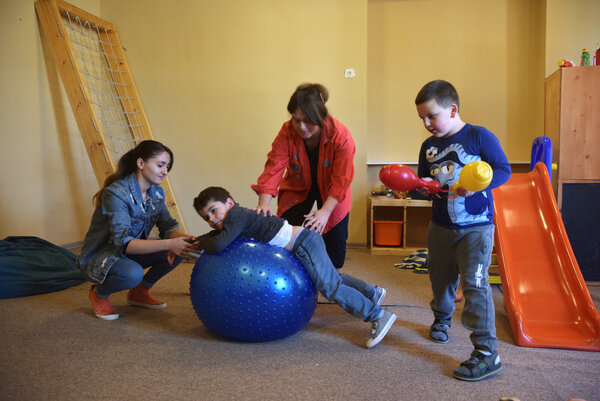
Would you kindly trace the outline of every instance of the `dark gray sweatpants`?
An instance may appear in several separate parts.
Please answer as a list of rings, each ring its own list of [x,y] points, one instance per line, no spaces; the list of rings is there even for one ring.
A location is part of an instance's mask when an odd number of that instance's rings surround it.
[[[462,229],[447,229],[432,222],[429,227],[428,242],[428,265],[429,275],[432,287],[433,298],[430,304],[435,318],[440,319],[450,320],[455,308],[455,292],[457,288],[460,275],[460,282],[465,299],[465,303],[461,319],[464,326],[471,331],[470,338],[476,349],[492,352],[497,351],[497,343],[495,323],[495,312],[491,288],[488,282],[488,273],[493,245],[494,232],[495,228],[493,224]]]

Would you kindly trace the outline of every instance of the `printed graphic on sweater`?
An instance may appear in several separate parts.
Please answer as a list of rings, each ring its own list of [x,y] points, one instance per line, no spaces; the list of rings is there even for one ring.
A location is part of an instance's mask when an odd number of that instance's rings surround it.
[[[430,176],[441,184],[442,188],[452,188],[452,185],[459,180],[460,173],[465,165],[471,162],[481,160],[480,156],[467,154],[461,143],[453,143],[443,150],[435,146],[429,147],[426,152],[426,159],[430,164]],[[452,192],[448,192],[447,211],[452,223],[457,224],[472,224],[482,222],[486,222],[488,218],[488,209],[480,210],[473,214],[468,210],[467,198],[459,196],[453,199],[449,199],[456,195]],[[472,196],[478,197],[481,196],[486,197],[485,192],[479,192]],[[442,196],[446,196],[445,192]],[[440,194],[435,195],[440,197]]]

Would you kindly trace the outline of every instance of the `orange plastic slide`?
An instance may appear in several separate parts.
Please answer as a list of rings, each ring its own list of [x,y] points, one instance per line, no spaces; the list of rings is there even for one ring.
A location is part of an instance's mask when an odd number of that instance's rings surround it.
[[[600,351],[600,316],[593,302],[572,250],[554,195],[546,166],[540,161],[530,173],[513,174],[507,183],[493,190],[495,205],[496,249],[505,302],[505,306],[515,340],[519,346]]]

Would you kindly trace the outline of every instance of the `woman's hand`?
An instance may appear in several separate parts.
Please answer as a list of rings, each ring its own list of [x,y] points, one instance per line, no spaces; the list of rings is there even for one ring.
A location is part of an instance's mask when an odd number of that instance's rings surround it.
[[[262,214],[265,216],[272,216],[273,214],[269,207],[268,206],[264,207],[265,206],[258,205],[257,207],[252,210],[254,210],[258,213],[256,214]]]
[[[306,219],[304,225],[305,227],[318,233],[322,233],[327,223],[330,216],[331,212],[327,211],[322,208],[311,212],[309,214],[304,216]]]
[[[318,233],[323,233],[325,227],[333,210],[336,208],[339,202],[330,195],[325,201],[320,209],[313,211],[307,215],[304,216],[306,219],[303,225],[309,229],[314,231]]]
[[[196,249],[192,243],[194,240],[194,236],[188,235],[176,237],[169,239],[169,252],[181,257],[190,257],[189,252],[192,252]]]
[[[270,204],[272,197],[272,195],[268,194],[259,194],[259,199],[257,207],[253,209],[258,213],[256,214],[262,214],[265,216],[272,216],[273,214],[270,208]]]

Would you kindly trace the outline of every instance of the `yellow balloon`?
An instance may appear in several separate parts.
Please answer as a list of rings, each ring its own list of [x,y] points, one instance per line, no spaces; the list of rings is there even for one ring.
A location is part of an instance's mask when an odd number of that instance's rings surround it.
[[[454,184],[452,188],[452,191],[456,192],[456,188],[461,187],[469,191],[474,192],[481,191],[488,187],[493,177],[493,171],[490,165],[483,161],[474,161],[464,166],[459,175],[459,181]]]

